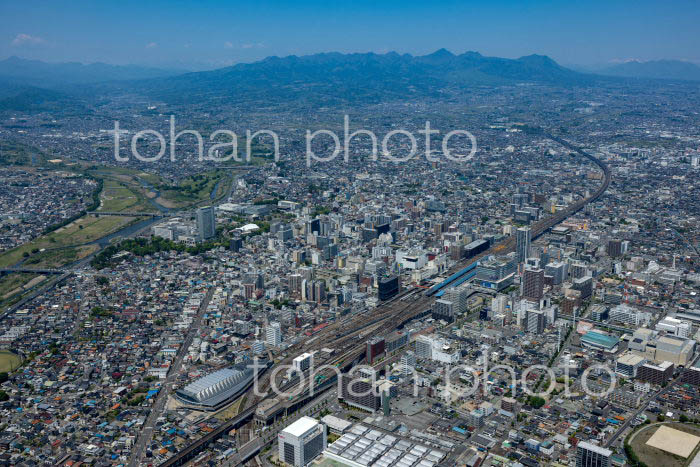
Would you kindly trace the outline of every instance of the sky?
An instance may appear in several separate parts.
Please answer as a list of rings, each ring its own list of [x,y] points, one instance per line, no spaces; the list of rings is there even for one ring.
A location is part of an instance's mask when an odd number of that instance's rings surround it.
[[[248,1],[131,1],[66,1],[0,0],[0,59],[12,56],[55,62],[71,61],[145,65],[195,70],[213,68],[258,60],[268,56],[303,55],[329,51],[427,54],[443,47],[457,54],[472,50],[486,55],[513,58],[534,53],[547,55],[565,65],[600,65],[629,60],[680,59],[700,63],[700,4],[697,0],[657,1],[642,0],[536,1],[439,1],[386,0],[362,1],[301,1],[275,2],[258,0]]]

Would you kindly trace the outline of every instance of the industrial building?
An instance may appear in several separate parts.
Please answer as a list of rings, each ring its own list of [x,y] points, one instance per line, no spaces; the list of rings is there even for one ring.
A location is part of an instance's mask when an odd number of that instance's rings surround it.
[[[400,466],[409,466],[432,467],[438,465],[445,456],[444,452],[399,437],[392,434],[388,434],[372,429],[360,424],[356,424],[352,428],[333,443],[324,452],[324,456],[345,466],[356,467],[364,467],[370,465],[379,467]]]

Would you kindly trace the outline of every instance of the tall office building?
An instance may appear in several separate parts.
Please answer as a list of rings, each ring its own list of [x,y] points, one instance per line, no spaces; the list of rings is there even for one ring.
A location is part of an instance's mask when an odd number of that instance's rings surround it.
[[[519,263],[525,262],[529,255],[529,252],[531,240],[531,229],[528,227],[522,227],[517,229],[516,234],[516,258]]]
[[[407,376],[413,373],[415,369],[416,363],[416,357],[415,353],[411,351],[406,351],[402,356],[400,362],[400,367],[402,375]]]
[[[391,276],[389,277],[383,277],[379,279],[378,284],[378,298],[383,301],[387,300],[391,298],[399,293],[399,280],[398,276]]]
[[[281,346],[282,340],[282,335],[281,326],[279,322],[272,322],[267,326],[266,331],[266,344],[270,346],[277,347]]]
[[[450,322],[454,321],[455,313],[455,306],[453,302],[448,300],[443,299],[439,299],[434,303],[432,311],[432,317],[436,319],[443,320]]]
[[[196,215],[196,219],[199,239],[203,241],[216,237],[216,226],[214,208],[210,206],[206,207],[197,208]]]
[[[544,332],[545,324],[545,315],[544,311],[538,310],[526,310],[526,329],[528,333],[537,334],[541,334]]]
[[[523,298],[534,301],[538,301],[543,297],[544,281],[544,269],[536,268],[527,267],[523,273],[523,292],[522,294]]]
[[[576,467],[609,467],[612,451],[596,445],[584,441],[580,441],[577,446],[577,456]]]
[[[381,337],[376,337],[366,342],[366,358],[368,363],[370,364],[374,363],[376,359],[384,354],[385,350],[385,338]]]
[[[607,246],[607,254],[611,257],[618,257],[622,255],[622,241],[619,239],[609,239]]]
[[[327,438],[325,425],[310,417],[304,416],[281,431],[278,436],[279,452],[279,459],[289,465],[297,467],[304,467],[309,464],[320,454],[327,448]]]
[[[371,412],[377,411],[381,406],[381,396],[376,379],[376,375],[373,377],[365,375],[358,376],[353,378],[348,374],[341,374],[341,384],[339,398],[349,405],[355,407]]]

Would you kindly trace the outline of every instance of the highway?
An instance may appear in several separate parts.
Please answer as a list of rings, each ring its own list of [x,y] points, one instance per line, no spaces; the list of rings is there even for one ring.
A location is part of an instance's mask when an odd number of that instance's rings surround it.
[[[310,344],[299,343],[287,349],[287,357],[277,364],[287,366],[299,351],[309,352],[326,347],[337,349],[340,355],[329,364],[341,367],[362,358],[365,351],[365,343],[369,335],[385,335],[427,310],[431,308],[433,298],[412,290],[408,290],[374,310],[349,321],[340,320],[322,329]],[[582,209],[588,204],[600,198],[609,186],[611,179],[610,169],[604,162],[580,148],[558,137],[544,133],[546,137],[590,160],[600,168],[604,176],[603,182],[593,194],[550,216],[533,224],[531,236],[533,240]],[[253,397],[251,390],[248,406],[240,415],[224,423],[213,432],[187,445],[175,455],[164,462],[161,466],[183,465],[190,460],[207,445],[218,437],[252,418],[255,406],[265,398]],[[450,269],[449,274],[453,274],[487,256],[495,254],[504,254],[515,250],[515,236],[511,236],[474,257],[460,261]],[[401,299],[410,294],[414,300],[408,303]],[[451,283],[445,283],[442,288],[449,287]]]

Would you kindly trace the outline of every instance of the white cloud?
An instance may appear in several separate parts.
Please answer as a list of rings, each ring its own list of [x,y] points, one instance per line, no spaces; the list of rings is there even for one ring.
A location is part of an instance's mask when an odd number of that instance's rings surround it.
[[[151,42],[145,45],[147,46],[144,46],[148,49],[150,49],[158,47],[158,44],[155,42]]]
[[[232,49],[234,46],[230,41],[226,41],[225,43],[224,41],[224,47],[228,49]]]
[[[20,33],[12,40],[11,44],[12,46],[35,45],[39,45],[45,43],[45,42],[41,37],[29,35],[30,34]]]

